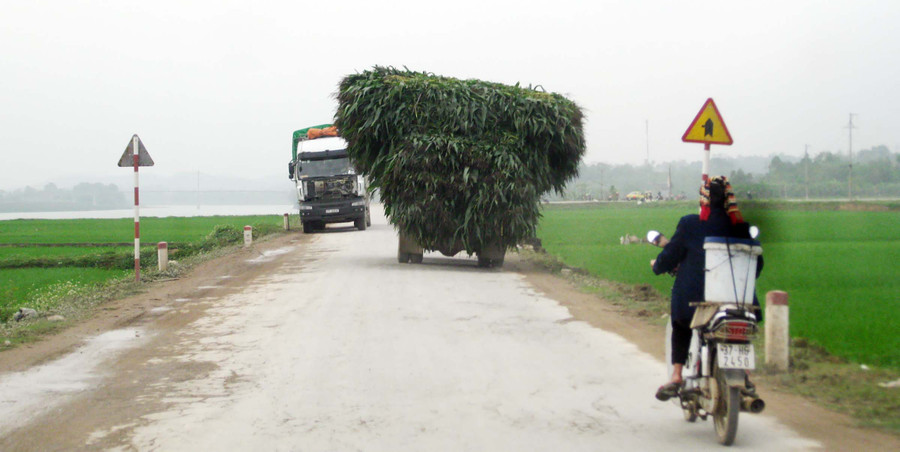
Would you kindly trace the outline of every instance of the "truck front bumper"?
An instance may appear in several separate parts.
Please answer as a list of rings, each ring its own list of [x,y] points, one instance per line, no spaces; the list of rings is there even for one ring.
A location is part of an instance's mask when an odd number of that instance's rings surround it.
[[[339,202],[300,203],[300,218],[302,222],[319,221],[326,223],[334,223],[354,221],[365,216],[366,204],[358,205],[352,205],[360,201],[337,201]]]

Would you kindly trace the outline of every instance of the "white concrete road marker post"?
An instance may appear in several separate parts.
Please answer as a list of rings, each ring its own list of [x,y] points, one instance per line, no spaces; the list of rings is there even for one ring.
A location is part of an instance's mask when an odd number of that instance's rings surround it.
[[[118,163],[118,167],[126,167],[133,166],[134,172],[134,218],[135,222],[134,249],[135,281],[140,283],[140,239],[139,216],[139,177],[138,168],[141,166],[153,166],[154,162],[147,151],[137,134],[134,134],[126,148]]]
[[[765,344],[766,364],[775,371],[787,371],[789,366],[790,351],[788,293],[781,291],[771,291],[766,294]]]
[[[168,255],[167,242],[159,242],[157,247],[158,249],[158,269],[162,272],[167,270],[168,260]]]
[[[249,247],[252,243],[252,226],[248,225],[244,226],[244,245],[245,247]]]

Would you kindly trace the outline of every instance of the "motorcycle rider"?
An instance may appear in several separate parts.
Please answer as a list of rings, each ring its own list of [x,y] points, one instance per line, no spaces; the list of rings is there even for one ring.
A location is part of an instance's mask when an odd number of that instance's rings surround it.
[[[676,278],[672,289],[670,315],[672,326],[671,340],[673,372],[669,382],[658,389],[656,398],[663,401],[676,396],[683,383],[682,370],[686,362],[692,336],[690,325],[695,310],[689,303],[704,300],[705,262],[704,239],[709,236],[751,238],[749,224],[744,221],[735,201],[733,190],[724,175],[706,180],[700,191],[700,214],[686,215],[680,219],[675,232],[658,256],[650,262],[653,272],[658,275],[667,272],[676,272]],[[763,260],[761,255],[757,261],[756,277],[762,271]],[[754,294],[753,304],[758,307],[758,301]],[[757,310],[757,317],[761,321],[761,314]]]

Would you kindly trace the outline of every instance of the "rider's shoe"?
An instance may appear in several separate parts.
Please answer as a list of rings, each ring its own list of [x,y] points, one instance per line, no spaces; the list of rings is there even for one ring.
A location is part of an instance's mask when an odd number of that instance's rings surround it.
[[[660,387],[656,393],[656,398],[661,401],[666,401],[674,397],[678,396],[679,391],[682,385],[681,383],[675,382],[671,382],[667,384]]]

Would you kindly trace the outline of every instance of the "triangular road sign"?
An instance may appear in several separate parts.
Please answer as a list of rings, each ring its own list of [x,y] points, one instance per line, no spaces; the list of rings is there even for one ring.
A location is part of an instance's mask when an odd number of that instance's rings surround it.
[[[693,142],[710,144],[731,145],[733,140],[712,98],[709,98],[706,102],[682,137],[682,141],[687,142]]]
[[[118,167],[133,167],[134,142],[134,138],[137,138],[139,161],[138,166],[153,166],[154,163],[139,137],[135,134],[129,141],[127,146],[123,154],[118,163]]]

